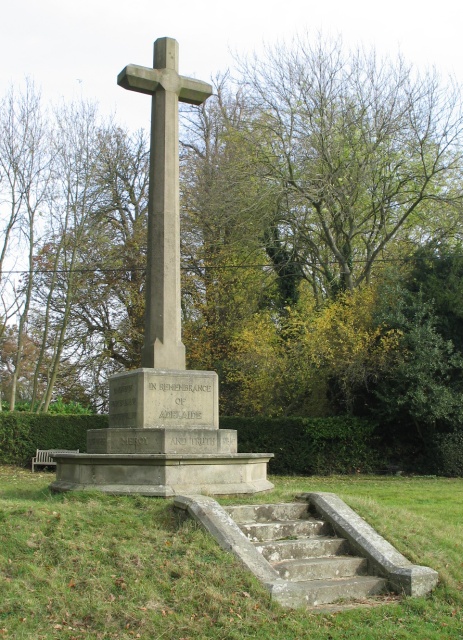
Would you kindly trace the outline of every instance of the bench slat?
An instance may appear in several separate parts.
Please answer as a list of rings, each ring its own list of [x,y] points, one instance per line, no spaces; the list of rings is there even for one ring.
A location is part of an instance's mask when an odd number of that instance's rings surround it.
[[[56,462],[49,456],[58,453],[79,453],[79,448],[78,450],[56,449],[42,450],[36,449],[36,456],[32,458],[32,472],[34,472],[35,466],[56,466]]]

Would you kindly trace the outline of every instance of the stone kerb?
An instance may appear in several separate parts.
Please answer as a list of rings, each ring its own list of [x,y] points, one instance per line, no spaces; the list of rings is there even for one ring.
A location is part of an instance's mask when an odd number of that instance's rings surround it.
[[[355,550],[368,559],[372,570],[378,575],[384,576],[396,591],[415,597],[427,595],[438,584],[438,573],[431,568],[413,564],[379,534],[374,529],[335,494],[321,492],[300,494],[297,499],[309,502],[321,516],[331,523],[338,534],[348,540]]]

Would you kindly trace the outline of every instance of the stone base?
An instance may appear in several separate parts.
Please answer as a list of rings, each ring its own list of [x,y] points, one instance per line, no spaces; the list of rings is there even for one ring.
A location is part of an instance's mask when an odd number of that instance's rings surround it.
[[[57,454],[53,456],[57,463],[57,479],[50,485],[51,491],[58,492],[85,490],[94,490],[117,495],[139,494],[147,496],[170,497],[181,494],[203,494],[210,495],[251,494],[271,490],[274,485],[267,480],[267,463],[274,454],[205,454],[201,455],[187,454]]]
[[[91,430],[87,431],[87,452],[91,454],[194,454],[198,455],[207,454],[224,454],[237,453],[237,434],[236,430],[218,429],[167,429],[163,428],[147,429],[119,429],[109,428],[107,429]]]
[[[219,417],[218,406],[218,377],[215,372],[205,371],[181,371],[141,368],[136,370],[118,373],[109,378],[109,427],[125,429],[161,428],[182,429],[218,429]]]

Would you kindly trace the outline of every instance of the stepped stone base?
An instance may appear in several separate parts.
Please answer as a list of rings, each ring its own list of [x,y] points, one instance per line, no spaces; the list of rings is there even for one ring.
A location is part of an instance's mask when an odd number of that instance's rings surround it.
[[[94,454],[181,454],[220,454],[237,453],[237,434],[236,430],[218,429],[189,429],[171,428],[131,429],[110,428],[106,429],[92,430],[87,431],[87,452]]]
[[[218,377],[213,371],[179,371],[142,368],[113,375],[109,380],[110,394],[109,428],[87,431],[87,454],[56,454],[57,475],[50,488],[56,492],[79,490],[94,490],[114,494],[137,494],[149,496],[170,497],[180,494],[208,494],[212,495],[249,494],[271,490],[274,485],[267,480],[267,464],[273,454],[237,453],[237,434],[235,430],[219,429],[218,410]]]
[[[57,454],[53,456],[57,463],[57,479],[50,485],[51,491],[60,492],[80,490],[94,490],[117,495],[137,494],[147,496],[170,497],[183,493],[219,495],[236,494],[250,494],[271,490],[274,485],[267,480],[267,463],[273,454],[229,454]]]

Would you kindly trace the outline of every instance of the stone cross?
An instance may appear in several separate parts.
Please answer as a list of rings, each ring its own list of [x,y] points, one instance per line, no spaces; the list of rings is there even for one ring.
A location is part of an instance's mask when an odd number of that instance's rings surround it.
[[[212,93],[212,87],[207,83],[178,75],[178,42],[171,38],[161,38],[155,41],[153,69],[129,64],[118,76],[117,83],[124,88],[152,96],[151,142],[150,151],[146,296],[144,349],[142,355],[142,367],[172,370],[186,370],[185,349],[181,337],[180,245],[179,181],[178,126],[178,101],[196,105],[203,103]]]

